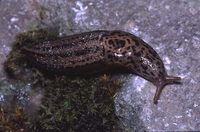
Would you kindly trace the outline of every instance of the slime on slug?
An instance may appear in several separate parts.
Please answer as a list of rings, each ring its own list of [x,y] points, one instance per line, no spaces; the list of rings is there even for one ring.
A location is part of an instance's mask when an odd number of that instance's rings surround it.
[[[22,50],[31,64],[40,69],[41,69],[56,73],[68,73],[77,75],[81,73],[89,73],[102,71],[108,68],[115,67],[124,67],[128,69],[132,72],[148,80],[154,84],[157,88],[154,98],[154,103],[156,103],[162,90],[165,85],[180,81],[182,79],[180,77],[176,77],[170,76],[166,73],[163,62],[159,56],[154,49],[141,39],[134,35],[127,32],[119,31],[110,31],[103,30],[99,31],[95,31],[83,33],[76,35],[69,36],[50,41],[45,41],[38,44],[22,48]]]

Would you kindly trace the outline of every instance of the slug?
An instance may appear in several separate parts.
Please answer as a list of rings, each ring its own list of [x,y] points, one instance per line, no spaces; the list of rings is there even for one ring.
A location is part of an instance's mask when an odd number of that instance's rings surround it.
[[[95,31],[83,33],[76,35],[69,36],[50,41],[45,41],[31,46],[23,47],[22,50],[27,58],[33,66],[50,72],[68,74],[73,74],[88,73],[105,70],[105,69],[115,67],[124,67],[128,69],[132,72],[150,81],[157,87],[156,92],[154,98],[154,103],[156,103],[163,88],[166,84],[170,84],[176,82],[178,82],[182,79],[179,77],[168,76],[165,70],[164,65],[161,59],[154,49],[141,39],[134,35],[127,32],[119,31],[110,31],[102,30],[100,31]]]

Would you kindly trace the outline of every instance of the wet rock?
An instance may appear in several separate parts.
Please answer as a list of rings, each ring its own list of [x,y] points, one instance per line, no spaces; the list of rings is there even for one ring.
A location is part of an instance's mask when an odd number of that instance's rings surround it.
[[[9,51],[11,50],[11,45],[14,40],[14,36],[18,33],[34,29],[39,26],[55,29],[59,29],[60,35],[66,35],[101,29],[114,30],[123,30],[134,34],[142,38],[154,48],[163,60],[168,74],[175,76],[180,76],[182,79],[181,84],[167,85],[162,92],[160,99],[156,106],[153,102],[153,98],[156,88],[153,84],[133,74],[120,77],[125,86],[118,92],[116,98],[116,113],[120,118],[122,126],[125,126],[126,130],[169,131],[196,131],[200,130],[200,104],[199,100],[200,86],[200,55],[199,51],[200,35],[199,29],[200,29],[200,1],[177,1],[179,0],[172,1],[164,0],[159,2],[155,1],[139,0],[134,1],[130,0],[124,1],[117,0],[107,1],[94,1],[96,0],[86,1],[82,0],[78,1],[68,1],[62,0],[58,1],[50,0],[18,1],[10,1],[2,0],[0,12],[1,17],[0,22],[1,24],[0,29],[0,78],[4,77],[3,70],[3,64]]]

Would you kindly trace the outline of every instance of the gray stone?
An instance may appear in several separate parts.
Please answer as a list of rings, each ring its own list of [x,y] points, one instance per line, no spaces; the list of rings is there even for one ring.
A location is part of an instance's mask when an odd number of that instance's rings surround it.
[[[181,77],[181,85],[178,84],[168,85],[164,88],[157,106],[153,102],[153,98],[156,88],[153,84],[133,74],[120,76],[124,86],[118,93],[116,97],[116,112],[125,128],[130,131],[138,130],[157,131],[200,131],[200,44],[200,1],[196,0],[186,1],[188,0],[175,0],[171,1],[167,0],[158,1],[142,0],[122,0],[103,0],[99,1],[93,0],[68,1],[64,0],[4,0],[0,0],[0,24],[0,82],[6,78],[3,72],[3,64],[7,55],[11,49],[11,45],[14,40],[15,35],[21,32],[35,29],[37,24],[44,27],[59,28],[60,35],[66,35],[95,30],[105,29],[110,30],[123,30],[134,34],[140,37],[155,49],[163,60],[168,74]],[[40,9],[44,9],[45,20],[40,20],[38,13]]]

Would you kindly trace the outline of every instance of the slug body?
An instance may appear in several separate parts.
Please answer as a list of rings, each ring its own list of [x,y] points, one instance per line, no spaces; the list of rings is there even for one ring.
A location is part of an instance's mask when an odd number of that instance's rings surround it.
[[[126,67],[128,69],[142,77],[150,81],[157,86],[156,93],[154,97],[154,102],[156,103],[161,92],[164,86],[167,84],[173,83],[181,79],[177,77],[168,76],[165,70],[164,65],[161,59],[151,46],[150,46],[141,39],[129,33],[121,31],[103,31],[94,31],[60,38],[56,40],[50,41],[46,41],[39,44],[33,45],[22,49],[30,62],[35,66],[40,69],[41,69],[56,73],[66,73],[73,74],[86,73],[104,70],[104,69],[116,66]]]

